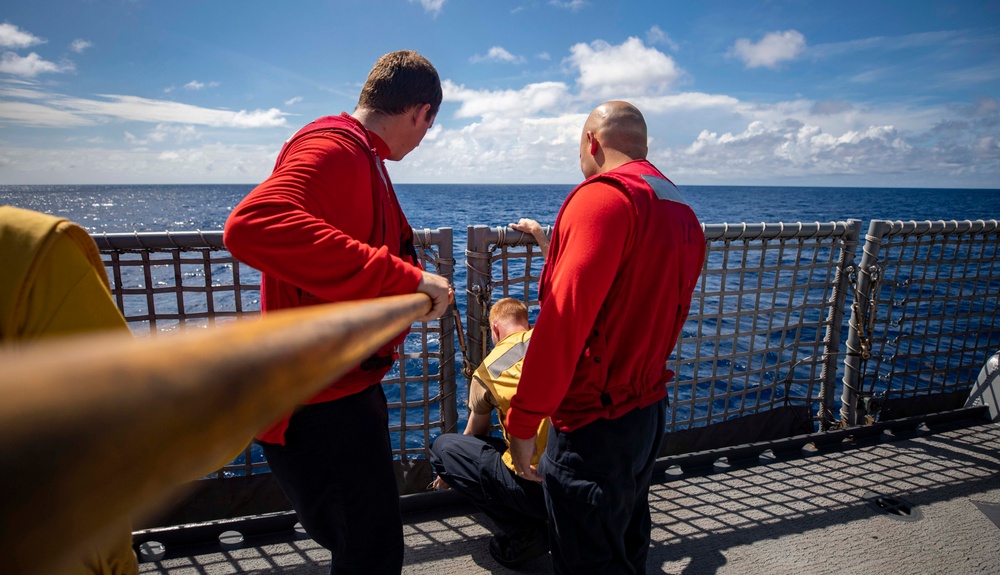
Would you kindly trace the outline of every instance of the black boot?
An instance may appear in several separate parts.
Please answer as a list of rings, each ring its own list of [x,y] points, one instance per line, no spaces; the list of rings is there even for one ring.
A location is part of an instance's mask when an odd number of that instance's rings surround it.
[[[548,539],[546,530],[542,529],[531,528],[518,532],[511,536],[500,534],[494,535],[489,542],[489,553],[499,564],[510,569],[517,569],[525,563],[547,553],[549,549]]]

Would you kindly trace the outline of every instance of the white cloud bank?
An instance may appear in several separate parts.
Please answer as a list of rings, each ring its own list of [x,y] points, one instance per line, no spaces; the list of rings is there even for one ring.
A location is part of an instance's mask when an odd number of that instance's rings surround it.
[[[995,187],[1000,178],[1000,102],[989,96],[966,105],[870,104],[840,100],[793,99],[764,103],[747,101],[725,94],[678,90],[687,73],[670,56],[634,37],[616,45],[600,40],[572,45],[562,63],[563,77],[499,89],[480,89],[444,79],[445,104],[439,118],[420,146],[402,162],[389,162],[394,181],[430,183],[572,183],[580,181],[578,143],[584,120],[593,107],[606,99],[628,99],[642,110],[649,126],[651,160],[680,184],[823,185]],[[71,149],[0,145],[0,183],[219,182],[257,182],[269,173],[280,139],[288,136],[286,114],[277,109],[230,111],[122,95],[75,98],[41,91],[30,80],[0,86],[0,126],[16,124],[35,127],[93,127]],[[761,50],[754,61],[776,63],[795,50]],[[95,150],[81,144],[97,135],[96,129],[122,122],[122,127],[99,140]],[[284,128],[276,139],[274,131],[251,143],[245,128]]]
[[[458,126],[444,118],[406,160],[391,167],[397,181],[425,182],[570,183],[580,180],[577,143],[584,120],[592,108],[606,99],[628,99],[642,110],[649,124],[651,158],[680,184],[782,184],[790,181],[840,185],[975,187],[994,186],[1000,175],[1000,103],[989,97],[963,109],[943,106],[923,108],[886,104],[875,107],[837,100],[823,101],[797,99],[768,103],[745,102],[730,95],[675,91],[685,73],[668,55],[631,37],[620,45],[599,41],[574,45],[564,63],[576,82],[537,82],[518,88],[495,90],[474,89],[445,80],[445,102],[458,105],[451,118],[465,123]],[[783,50],[764,40],[758,43],[753,62],[773,64],[799,53],[795,36]]]

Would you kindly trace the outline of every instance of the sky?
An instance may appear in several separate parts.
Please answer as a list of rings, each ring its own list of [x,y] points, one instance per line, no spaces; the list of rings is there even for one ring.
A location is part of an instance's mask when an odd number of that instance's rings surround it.
[[[283,141],[313,118],[353,110],[366,75],[379,55],[398,49],[416,49],[434,64],[443,82],[444,100],[434,125],[418,148],[401,161],[388,163],[396,183],[579,183],[579,139],[584,120],[593,108],[606,100],[627,100],[642,110],[649,128],[650,160],[679,185],[725,185],[1000,188],[1000,3],[995,0],[645,0],[327,0],[213,2],[184,0],[34,0],[7,3],[0,13],[0,184],[254,184],[266,178]]]

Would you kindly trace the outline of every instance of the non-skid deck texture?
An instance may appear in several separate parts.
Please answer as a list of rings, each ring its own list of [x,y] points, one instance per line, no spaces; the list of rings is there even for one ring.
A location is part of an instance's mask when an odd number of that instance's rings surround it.
[[[653,487],[650,498],[654,524],[648,566],[649,573],[752,575],[993,574],[1000,573],[1000,473],[1000,424],[983,425],[918,433],[906,439],[883,436],[881,442],[850,446],[834,451],[804,452],[804,456],[787,460],[763,459],[758,466],[679,476],[668,469],[667,478]],[[443,574],[514,573],[493,562],[486,549],[490,524],[482,514],[469,513],[445,517],[409,516],[405,528],[406,553],[403,574]],[[201,554],[142,564],[140,571],[147,574],[208,575],[236,573],[327,574],[329,553],[310,540],[257,541],[237,551],[206,550]],[[884,505],[912,503],[914,510],[909,516],[889,514],[869,499],[880,494]],[[548,556],[526,564],[526,573],[552,573]]]

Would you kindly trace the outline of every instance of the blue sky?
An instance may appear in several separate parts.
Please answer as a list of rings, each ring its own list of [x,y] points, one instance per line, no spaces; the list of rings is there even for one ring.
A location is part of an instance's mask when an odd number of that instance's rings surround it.
[[[785,185],[1000,188],[1000,2],[963,0],[766,1],[442,0],[245,1],[135,0],[34,0],[8,3],[0,14],[0,184],[256,183],[268,175],[281,143],[297,128],[319,116],[352,110],[369,68],[382,53],[403,48],[420,51],[435,64],[444,84],[446,98],[433,129],[418,149],[389,168],[395,181],[414,183],[578,183],[578,138],[584,119],[593,107],[608,99],[629,99],[645,113],[650,133],[650,158],[678,184]]]

